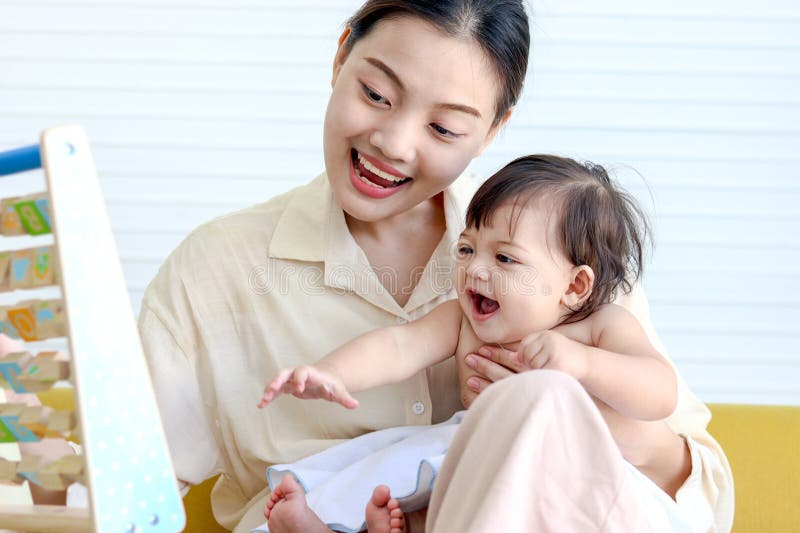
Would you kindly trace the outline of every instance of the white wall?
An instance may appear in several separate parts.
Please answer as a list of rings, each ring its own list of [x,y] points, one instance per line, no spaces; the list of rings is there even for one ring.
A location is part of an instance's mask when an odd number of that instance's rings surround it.
[[[623,0],[549,0],[535,3],[534,48],[527,88],[514,121],[473,169],[486,176],[513,156],[534,152],[554,152],[587,158],[612,166],[629,165],[642,175],[652,191],[652,200],[639,175],[622,167],[620,178],[648,207],[655,221],[657,247],[645,281],[657,328],[689,384],[707,401],[800,404],[800,274],[800,211],[800,5],[791,0],[680,0],[658,3]],[[321,129],[335,39],[358,0],[0,0],[0,149],[34,143],[43,127],[78,121],[89,131],[134,305],[166,254],[196,225],[215,216],[261,200],[308,180],[322,168]],[[38,177],[2,181],[0,196],[41,185]]]

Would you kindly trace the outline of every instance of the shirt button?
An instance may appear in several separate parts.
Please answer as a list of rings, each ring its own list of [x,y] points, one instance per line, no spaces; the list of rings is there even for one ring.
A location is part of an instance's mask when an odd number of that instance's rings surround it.
[[[401,325],[407,323],[407,322],[408,321],[401,317],[397,317],[396,322]]]
[[[425,410],[425,405],[421,402],[418,401],[412,404],[412,412],[417,415],[419,415],[423,414]]]

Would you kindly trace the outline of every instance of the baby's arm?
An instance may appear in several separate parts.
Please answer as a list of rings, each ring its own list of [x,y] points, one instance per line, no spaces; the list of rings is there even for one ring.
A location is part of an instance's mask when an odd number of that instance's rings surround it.
[[[592,346],[586,346],[587,363],[581,382],[588,392],[623,415],[640,420],[659,420],[671,415],[677,405],[677,379],[674,369],[652,345],[636,317],[622,307],[611,304],[601,307],[592,317],[591,328]]]
[[[280,394],[289,393],[301,398],[320,398],[339,403],[349,408],[355,408],[358,404],[349,393],[407,379],[420,370],[437,363],[454,354],[458,340],[462,313],[457,300],[452,300],[438,306],[431,312],[419,319],[403,325],[377,329],[360,336],[338,348],[313,365],[282,369],[265,388],[259,407],[263,407]]]

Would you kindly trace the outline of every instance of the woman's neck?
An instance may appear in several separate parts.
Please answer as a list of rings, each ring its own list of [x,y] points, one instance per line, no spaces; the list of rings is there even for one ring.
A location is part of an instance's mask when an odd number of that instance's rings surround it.
[[[425,267],[445,232],[446,226],[443,202],[440,195],[401,214],[375,222],[364,222],[345,215],[349,230],[367,257],[371,266],[382,273],[380,277],[384,287],[401,307],[406,304],[418,282]]]
[[[362,240],[367,240],[375,242],[384,242],[388,244],[393,244],[409,234],[431,235],[435,234],[441,237],[446,227],[443,203],[443,193],[440,194],[418,205],[411,209],[388,218],[370,222],[358,220],[345,213],[345,218],[350,232],[360,245]]]

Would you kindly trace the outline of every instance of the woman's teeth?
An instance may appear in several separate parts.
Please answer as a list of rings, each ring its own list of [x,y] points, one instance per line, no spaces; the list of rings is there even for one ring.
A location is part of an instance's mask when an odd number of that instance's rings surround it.
[[[383,189],[399,187],[412,179],[408,177],[400,177],[379,169],[360,154],[357,150],[352,149],[352,162],[356,175],[362,182],[375,188]]]
[[[406,179],[406,177],[399,177],[379,169],[367,160],[358,152],[358,159],[360,163],[364,166],[366,170],[382,178],[393,182],[398,183]]]

